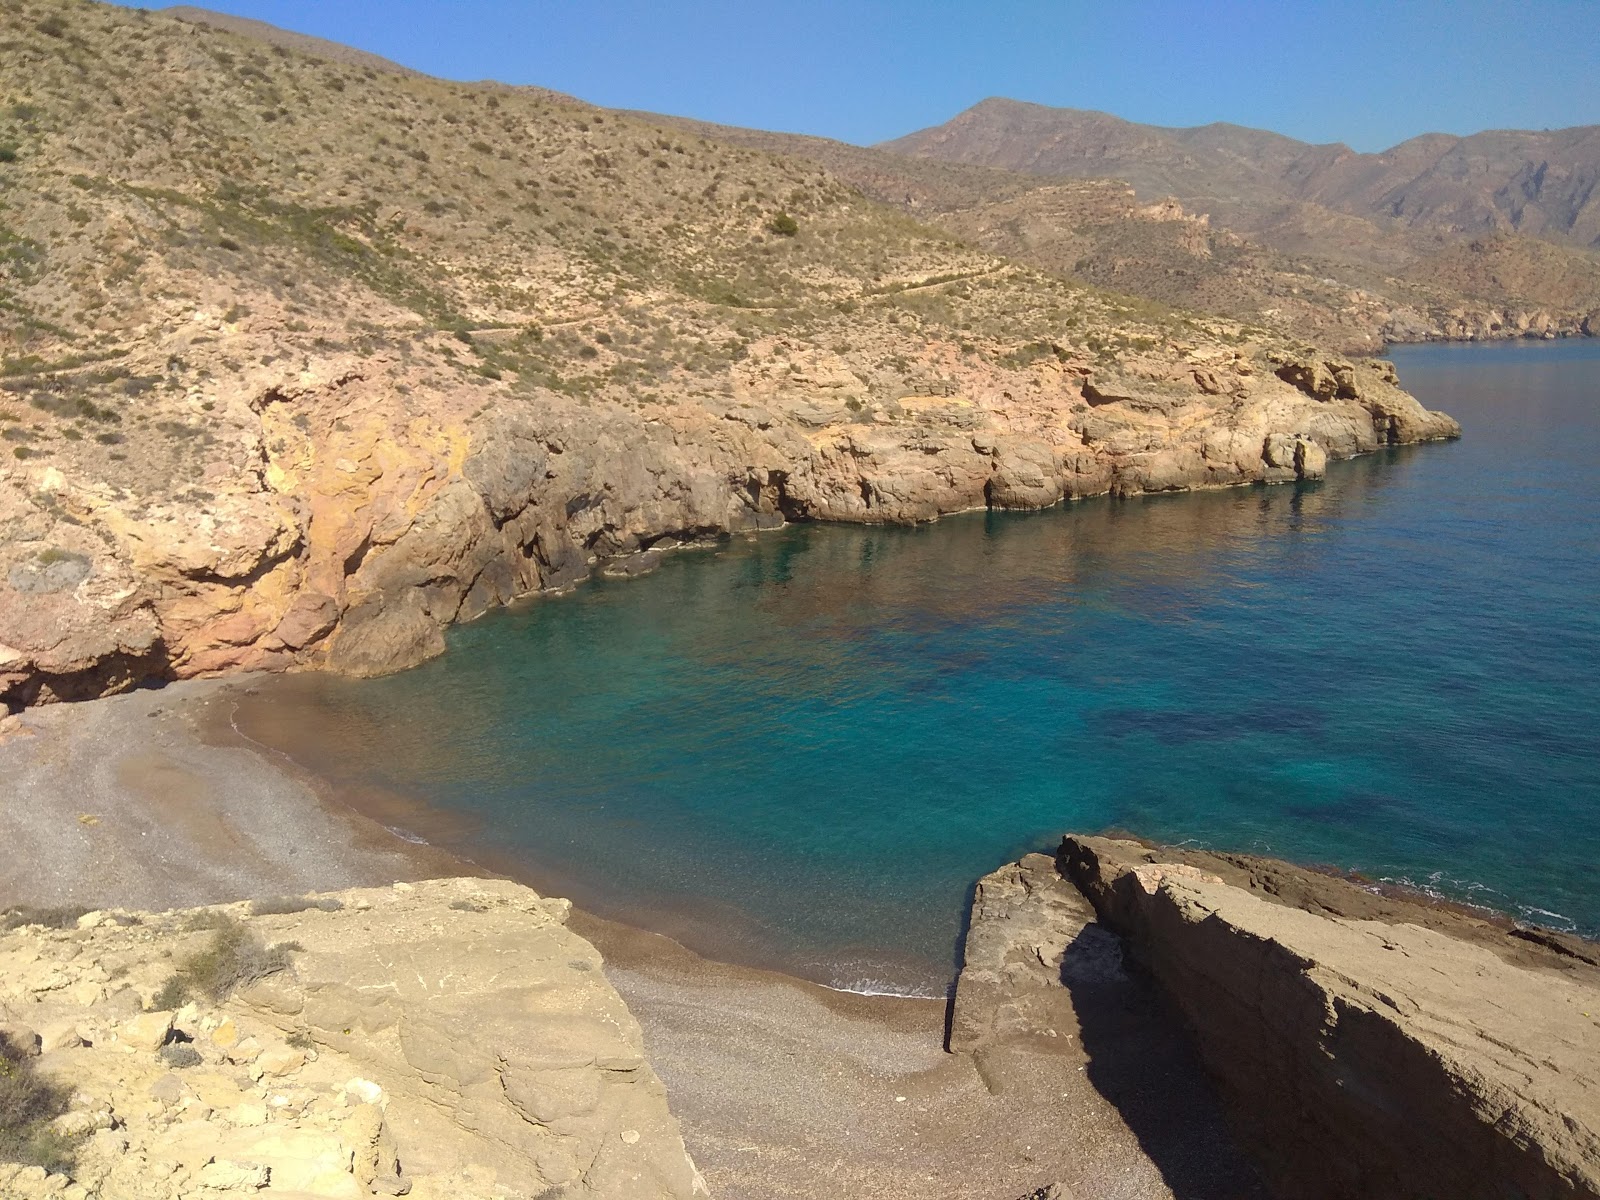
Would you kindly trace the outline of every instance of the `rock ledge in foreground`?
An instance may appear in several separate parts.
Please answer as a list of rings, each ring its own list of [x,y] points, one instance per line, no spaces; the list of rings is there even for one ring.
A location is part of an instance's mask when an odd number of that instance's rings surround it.
[[[666,1104],[664,1088],[643,1055],[641,1030],[603,974],[599,953],[565,927],[568,905],[504,880],[454,879],[354,890],[264,906],[274,913],[252,916],[248,905],[159,914],[91,913],[66,930],[33,925],[0,934],[0,1027],[39,1035],[34,1070],[75,1093],[57,1127],[81,1138],[72,1179],[0,1163],[0,1196],[114,1200],[295,1196],[338,1198],[408,1195],[415,1200],[514,1200],[575,1195],[616,1200],[687,1200],[707,1193]],[[160,991],[178,965],[212,942],[225,915],[261,947],[279,946],[291,964],[217,1001],[201,998],[173,1010]]]
[[[1180,1010],[1240,1132],[1276,1194],[1314,1200],[1409,1198],[1593,1197],[1600,1190],[1600,973],[1571,955],[1529,953],[1528,944],[1482,922],[1392,900],[1377,901],[1354,884],[1323,879],[1303,906],[1252,889],[1254,860],[1167,853],[1134,842],[1068,837],[1057,862]],[[1341,888],[1389,910],[1382,921],[1338,915]],[[1281,875],[1311,875],[1278,865]]]

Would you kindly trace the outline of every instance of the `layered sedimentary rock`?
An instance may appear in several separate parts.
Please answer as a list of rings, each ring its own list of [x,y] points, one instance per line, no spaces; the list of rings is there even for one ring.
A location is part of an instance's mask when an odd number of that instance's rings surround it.
[[[55,466],[0,469],[0,519],[13,533],[0,548],[0,700],[13,706],[114,692],[139,681],[308,664],[368,675],[410,666],[442,650],[442,627],[529,592],[571,585],[601,562],[693,539],[803,520],[914,522],[973,507],[1037,508],[1069,498],[1319,478],[1327,461],[1399,443],[1456,436],[1458,425],[1401,391],[1387,363],[1245,354],[1196,344],[1174,358],[1132,360],[1110,370],[1050,359],[1006,375],[987,368],[956,373],[936,394],[885,398],[812,353],[775,339],[753,347],[732,396],[643,410],[558,397],[502,398],[486,412],[472,393],[396,402],[400,363],[337,359],[290,382],[266,369],[214,402],[248,414],[239,443],[219,450],[209,471],[216,491],[197,511],[192,502],[149,503]]]
[[[1067,878],[1093,903],[1101,930],[1112,930],[1181,1015],[1242,1139],[1277,1196],[1339,1200],[1423,1197],[1583,1197],[1600,1195],[1600,977],[1591,946],[1412,901],[1265,860],[1151,848],[1134,842],[1068,837],[1051,872],[1040,855],[990,877],[980,889],[969,946],[977,946],[958,988],[952,1042],[980,1043],[1052,1011],[1051,987],[1070,992],[1074,946],[1084,945],[1084,914],[1059,892]],[[998,925],[985,898],[994,884],[1011,898]],[[1011,885],[1018,872],[1028,881],[1025,895]]]
[[[16,1052],[35,1054],[33,1072],[71,1091],[71,1104],[52,1125],[76,1140],[76,1164],[67,1175],[0,1163],[0,1194],[20,1200],[46,1196],[127,1200],[279,1196],[451,1198],[455,1200],[581,1195],[628,1200],[682,1200],[706,1194],[642,1047],[639,1027],[604,977],[596,950],[564,926],[568,905],[503,881],[464,878],[352,891],[266,905],[262,916],[243,906],[163,914],[93,913],[66,928],[25,927],[0,935],[0,1029]],[[227,928],[242,928],[251,946],[289,964],[219,1000],[200,994],[175,1009],[168,979]]]

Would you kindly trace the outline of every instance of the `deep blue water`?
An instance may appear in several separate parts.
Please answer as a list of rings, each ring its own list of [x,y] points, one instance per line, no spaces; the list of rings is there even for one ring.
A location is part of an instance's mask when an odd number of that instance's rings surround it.
[[[431,837],[519,868],[597,910],[661,929],[711,952],[783,967],[843,986],[944,986],[972,880],[1023,850],[1052,847],[1061,831],[1124,828],[1154,838],[1268,853],[1423,885],[1558,927],[1600,931],[1600,453],[1600,342],[1405,349],[1395,354],[1410,389],[1463,421],[1462,442],[1399,449],[1332,466],[1324,483],[1080,504],[1037,514],[972,514],[918,529],[797,528],[677,556],[642,581],[601,582],[454,630],[447,656],[401,676],[362,682],[306,677],[267,686],[247,718],[316,769],[341,781],[392,789],[462,819],[447,825],[407,817]]]

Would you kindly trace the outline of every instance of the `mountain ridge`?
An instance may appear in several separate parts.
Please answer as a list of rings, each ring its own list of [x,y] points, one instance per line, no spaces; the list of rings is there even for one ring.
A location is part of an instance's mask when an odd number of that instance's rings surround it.
[[[1270,131],[1222,123],[1185,127],[1144,125],[1108,114],[991,97],[943,122],[875,146],[893,152],[1051,175],[1082,177],[1111,174],[1128,180],[1143,197],[1166,191],[1192,207],[1245,232],[1259,224],[1273,202],[1310,201],[1368,219],[1391,219],[1410,226],[1441,226],[1456,232],[1522,232],[1593,249],[1600,242],[1600,123],[1553,130],[1486,130],[1466,136],[1425,133],[1377,153],[1357,152],[1341,143],[1314,145]]]

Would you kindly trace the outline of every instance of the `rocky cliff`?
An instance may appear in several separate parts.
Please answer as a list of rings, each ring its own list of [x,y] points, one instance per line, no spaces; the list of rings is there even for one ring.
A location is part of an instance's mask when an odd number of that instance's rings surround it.
[[[1096,984],[1127,962],[1153,983],[1181,1018],[1245,1149],[1255,1158],[1272,1193],[1285,1197],[1343,1200],[1426,1197],[1587,1197],[1600,1195],[1600,954],[1588,945],[1260,859],[1154,848],[1133,842],[1069,836],[1054,861],[1035,854],[980,883],[952,1020],[951,1049],[980,1055],[1070,1028]]]
[[[530,592],[568,586],[608,559],[634,572],[680,542],[803,519],[910,522],[976,506],[1037,507],[1072,497],[1317,478],[1327,459],[1459,432],[1402,391],[1385,363],[1345,359],[1239,322],[1180,313],[1090,289],[977,249],[869,200],[812,163],[727,145],[529,89],[447,83],[134,10],[63,0],[23,0],[0,11],[0,83],[18,100],[0,113],[6,207],[0,218],[0,637],[0,703],[12,707],[123,690],[137,682],[306,665],[364,674],[403,668],[441,650],[443,627]]]
[[[30,1128],[0,1127],[0,1141],[52,1166],[0,1164],[0,1193],[14,1199],[179,1200],[183,1197],[430,1197],[480,1200],[579,1194],[618,1200],[683,1199],[706,1194],[643,1049],[638,1026],[602,973],[599,954],[565,927],[568,905],[503,881],[463,878],[164,914],[13,912],[0,938],[0,1076],[34,1080],[35,1106],[28,1114],[8,1091],[0,1125],[31,1115]]]
[[[877,397],[826,356],[776,339],[753,346],[733,396],[643,414],[620,405],[579,405],[555,396],[500,399],[491,412],[461,412],[465,396],[396,407],[393,363],[344,359],[302,372],[291,384],[269,370],[210,396],[240,417],[240,442],[216,464],[210,500],[131,503],[107,485],[55,465],[0,470],[0,518],[14,531],[0,554],[0,698],[17,704],[101,694],[142,680],[307,664],[374,674],[411,665],[442,649],[442,627],[524,594],[573,584],[601,560],[634,555],[631,570],[678,542],[801,519],[911,522],[974,507],[1041,507],[1066,498],[1318,478],[1329,460],[1396,443],[1455,435],[1455,422],[1419,407],[1382,364],[1248,356],[1192,343],[1174,360],[1150,359],[1103,371],[1050,354],[1003,376],[950,365],[951,394]]]

